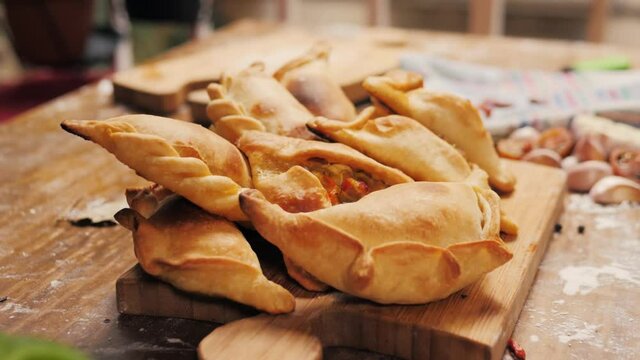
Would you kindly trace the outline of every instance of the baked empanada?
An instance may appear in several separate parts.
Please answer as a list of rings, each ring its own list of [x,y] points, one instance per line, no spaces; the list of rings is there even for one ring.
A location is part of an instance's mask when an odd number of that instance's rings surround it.
[[[338,83],[332,78],[328,68],[328,60],[331,47],[326,43],[318,43],[304,55],[291,61],[283,66],[274,73],[274,77],[283,84],[292,95],[314,115],[321,116],[336,120],[349,121],[354,119],[356,115],[355,106],[347,97]]]
[[[216,133],[230,141],[235,143],[243,131],[250,130],[264,131],[280,135],[303,138],[311,138],[315,137],[305,127],[306,122],[314,116],[288,92],[286,88],[273,77],[265,72],[263,63],[257,63],[233,76],[225,75],[220,84],[213,83],[208,86],[207,91],[211,100],[207,107],[207,114],[212,123]]]
[[[488,173],[490,184],[498,190],[508,192],[513,191],[515,184],[515,177],[508,171],[500,160],[496,151],[490,134],[485,128],[478,112],[469,100],[450,94],[431,91],[421,87],[415,77],[420,75],[396,71],[390,76],[378,76],[368,77],[363,83],[363,87],[374,97],[397,113],[414,119],[456,147],[468,161],[477,165]]]
[[[471,173],[471,168],[462,155],[446,142],[416,121],[407,117],[395,115],[373,118],[374,107],[369,107],[362,112],[355,121],[349,122],[336,121],[318,117],[306,124],[312,131],[324,137],[347,145],[384,164],[399,169],[417,181],[463,181],[468,178]]]
[[[316,141],[290,138],[263,132],[247,131],[240,138],[237,145],[248,157],[254,177],[254,185],[271,201],[289,212],[306,212],[329,207],[336,203],[356,201],[367,193],[400,183],[413,181],[401,172],[378,163],[353,149],[341,144],[333,144]],[[320,291],[326,289],[326,285],[318,281],[285,256],[285,261],[289,275],[309,291]]]
[[[116,220],[122,225],[132,231],[136,256],[141,266],[146,272],[167,282],[179,289],[204,295],[224,297],[273,314],[292,312],[295,307],[294,297],[285,289],[279,285],[268,280],[263,274],[257,257],[242,234],[233,223],[225,219],[205,212],[183,198],[175,195],[164,200],[156,211],[147,219],[134,209],[123,209],[115,215]],[[146,211],[152,208],[158,201],[147,204],[141,204],[154,196],[146,193],[130,206],[141,207]]]
[[[256,131],[249,131],[244,133],[237,143],[238,148],[246,155],[250,163],[255,188],[259,190],[272,202],[276,203],[289,212],[306,212],[330,206],[334,204],[356,201],[368,193],[401,183],[413,181],[410,177],[398,170],[384,165],[343,144],[297,139]]]
[[[129,188],[125,190],[126,199],[129,207],[137,212],[145,218],[151,217],[161,205],[164,201],[176,194],[160,185],[156,184],[149,185],[151,186],[140,188]]]
[[[483,275],[508,261],[512,256],[499,236],[499,198],[493,191],[481,189],[465,183],[440,183],[416,182],[397,185],[372,193],[353,203],[343,204],[311,212],[292,214],[269,202],[256,190],[244,190],[240,195],[240,205],[261,235],[316,278],[344,292],[380,303],[419,304],[443,298],[479,279]]]
[[[231,220],[247,220],[238,205],[238,194],[242,187],[251,187],[251,179],[248,165],[240,152],[234,145],[202,126],[177,120],[148,115],[126,115],[102,121],[84,120],[65,120],[61,125],[63,129],[100,145],[112,153],[122,162],[134,170],[141,176],[183,196],[209,212],[223,216]]]
[[[357,119],[351,122],[341,122],[318,117],[307,124],[310,129],[321,136],[347,145],[384,164],[399,169],[417,181],[450,182],[465,181],[483,188],[489,189],[486,172],[475,166],[470,166],[461,154],[451,145],[411,118],[398,115],[392,115],[374,118],[374,113],[378,110],[373,107],[369,107],[362,112]],[[505,233],[516,235],[519,227],[503,214],[501,222],[501,228]]]

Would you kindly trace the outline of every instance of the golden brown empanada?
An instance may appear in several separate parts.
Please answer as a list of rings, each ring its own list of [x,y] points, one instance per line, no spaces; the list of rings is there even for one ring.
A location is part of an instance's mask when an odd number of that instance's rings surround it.
[[[305,54],[287,63],[274,73],[274,77],[283,84],[292,95],[314,115],[321,116],[336,120],[349,121],[354,119],[356,115],[355,106],[347,97],[338,83],[331,77],[328,67],[330,48],[328,44],[323,42],[317,44]]]
[[[61,125],[63,129],[100,145],[112,153],[122,162],[134,170],[141,176],[183,196],[209,212],[223,216],[231,220],[247,220],[238,205],[238,194],[242,187],[251,187],[251,179],[248,165],[240,152],[234,145],[202,126],[177,120],[148,115],[126,115],[102,121],[84,120],[65,120]]]
[[[321,136],[345,144],[386,165],[399,169],[417,181],[451,182],[465,181],[483,188],[489,189],[486,172],[476,166],[470,166],[461,154],[451,145],[411,118],[398,115],[393,115],[375,118],[376,109],[369,107],[362,112],[356,120],[347,123],[318,117],[307,124],[310,129]],[[517,225],[503,214],[501,222],[501,229],[508,234],[516,235],[518,231]]]
[[[318,279],[344,292],[381,303],[418,304],[443,298],[479,279],[484,274],[507,262],[512,257],[499,236],[499,198],[493,191],[481,189],[465,183],[440,183],[416,182],[397,185],[372,193],[353,203],[343,204],[311,212],[291,214],[268,202],[258,190],[244,190],[240,195],[240,204],[260,234],[279,248],[287,256]]]
[[[410,177],[398,170],[384,165],[343,144],[297,139],[256,131],[246,131],[236,144],[249,160],[255,188],[261,191],[269,200],[279,205],[289,212],[306,212],[340,203],[356,201],[368,193],[401,183],[413,181]]]
[[[367,78],[363,83],[363,87],[374,97],[397,113],[414,119],[456,147],[469,162],[476,164],[488,173],[490,184],[498,190],[508,192],[513,190],[515,185],[515,177],[508,171],[500,160],[494,146],[491,136],[484,126],[477,109],[467,100],[451,94],[431,91],[419,86],[415,77],[420,75],[397,71],[390,76],[376,76]]]
[[[285,87],[272,76],[266,73],[262,63],[257,63],[233,76],[224,75],[221,84],[213,83],[208,86],[207,91],[211,100],[207,107],[207,114],[216,132],[223,137],[235,143],[243,131],[250,130],[266,131],[272,133],[287,136],[303,138],[311,138],[315,137],[305,127],[306,122],[314,116],[288,92]]]
[[[332,144],[316,141],[289,138],[263,132],[247,131],[239,139],[238,146],[248,157],[254,177],[254,185],[271,201],[289,212],[306,212],[325,208],[337,203],[355,201],[369,192],[374,191],[399,183],[413,181],[401,172],[378,163],[353,149],[341,144]],[[299,266],[285,256],[285,261],[289,275],[309,291],[324,291],[327,286],[308,274]]]
[[[471,168],[462,155],[446,142],[416,121],[410,118],[398,115],[373,118],[374,107],[369,107],[360,114],[357,119],[351,122],[336,121],[318,117],[306,124],[312,131],[324,137],[347,145],[384,164],[399,169],[417,181],[463,181],[468,178],[471,173]]]
[[[119,223],[133,232],[135,254],[142,268],[148,273],[161,279],[182,290],[205,295],[224,297],[273,314],[292,312],[295,307],[295,299],[286,289],[264,277],[257,257],[244,237],[234,224],[223,218],[205,212],[183,198],[175,195],[164,200],[158,209],[147,219],[134,209],[123,209],[114,216]],[[152,194],[147,193],[140,196],[132,203],[133,207],[141,207],[146,211],[152,208],[158,201],[147,204],[142,203],[153,198]]]
[[[125,194],[127,202],[130,208],[133,209],[145,218],[151,217],[161,205],[164,201],[172,197],[174,193],[158,184],[153,184],[149,186],[141,188],[129,188],[125,190]]]

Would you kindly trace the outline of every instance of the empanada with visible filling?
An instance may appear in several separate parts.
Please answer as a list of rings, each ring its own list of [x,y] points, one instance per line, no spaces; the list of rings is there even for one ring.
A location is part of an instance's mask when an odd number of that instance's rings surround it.
[[[224,297],[269,313],[275,314],[292,312],[295,307],[294,297],[285,289],[279,285],[268,280],[263,274],[257,257],[242,234],[233,223],[225,219],[205,212],[185,199],[175,195],[161,201],[153,200],[152,204],[142,204],[154,196],[148,192],[135,200],[130,206],[148,211],[156,204],[160,204],[158,209],[147,219],[134,209],[123,209],[115,215],[116,220],[122,225],[132,231],[136,256],[141,266],[146,272],[167,282],[179,289],[208,296]]]
[[[414,120],[405,116],[393,115],[374,118],[375,108],[369,107],[362,112],[357,119],[351,122],[341,122],[319,117],[311,121],[307,125],[313,132],[323,137],[345,144],[386,165],[399,169],[417,181],[449,182],[466,181],[480,187],[490,189],[487,180],[487,173],[475,166],[470,166],[461,154],[451,145]],[[517,234],[517,225],[503,215],[501,222],[501,229],[511,235]]]
[[[240,205],[261,235],[279,248],[287,256],[318,279],[344,292],[384,304],[418,304],[441,299],[468,285],[509,260],[512,256],[499,236],[499,223],[498,196],[492,191],[477,188],[466,183],[440,183],[416,182],[397,185],[372,193],[353,203],[343,204],[307,213],[289,213],[266,200],[258,190],[244,190],[240,195]]]
[[[248,68],[233,76],[225,75],[220,84],[214,82],[208,86],[207,91],[211,100],[207,106],[207,115],[212,122],[212,126],[216,133],[234,143],[244,131],[251,130],[264,131],[280,135],[310,139],[315,137],[305,128],[305,123],[314,116],[281,84],[272,76],[266,73],[262,63],[255,63]]]
[[[395,184],[413,181],[399,170],[387,167],[345,145],[290,138],[258,131],[247,131],[242,135],[237,144],[249,159],[254,180],[254,186],[262,192],[271,201],[289,212],[306,212],[328,207],[338,203],[355,201],[366,194]],[[285,256],[288,274],[309,291],[322,291],[327,287],[308,274],[299,266]]]
[[[283,66],[274,73],[274,77],[283,84],[292,95],[314,115],[326,117],[335,120],[349,121],[354,119],[356,115],[355,107],[343,91],[341,87],[331,76],[328,65],[330,46],[326,43],[322,42],[317,44],[301,57],[294,59]]]
[[[177,120],[149,115],[126,115],[102,121],[84,120],[65,120],[61,125],[63,129],[100,145],[113,154],[122,162],[134,170],[141,176],[183,196],[209,212],[223,216],[231,220],[247,220],[238,205],[238,194],[242,187],[251,187],[251,179],[248,165],[240,152],[234,145],[202,126]]]
[[[466,99],[451,94],[431,91],[422,87],[415,78],[420,75],[396,71],[390,76],[375,76],[369,77],[363,82],[363,86],[372,96],[397,113],[414,119],[456,147],[470,163],[475,163],[489,174],[489,182],[495,188],[501,191],[509,192],[513,190],[515,185],[515,177],[508,171],[500,160],[494,146],[491,136],[484,126],[477,109]]]
[[[306,124],[313,132],[331,140],[345,144],[386,165],[399,169],[417,181],[463,181],[468,178],[471,173],[471,168],[465,159],[456,149],[416,121],[410,118],[398,115],[393,115],[373,118],[374,107],[369,107],[362,112],[357,119],[351,122],[342,122],[318,117]]]
[[[237,141],[237,146],[247,157],[251,166],[254,187],[262,192],[269,200],[279,205],[289,212],[306,212],[341,203],[356,201],[367,194],[396,184],[413,181],[410,177],[399,170],[384,165],[343,144],[297,139],[256,131],[248,131]]]

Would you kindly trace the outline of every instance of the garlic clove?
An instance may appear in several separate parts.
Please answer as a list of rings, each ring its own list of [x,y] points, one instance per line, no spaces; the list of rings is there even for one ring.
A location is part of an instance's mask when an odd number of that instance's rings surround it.
[[[588,134],[578,139],[575,146],[573,153],[577,158],[581,162],[585,161],[594,160],[605,161],[607,158],[607,154],[604,142],[606,140],[601,136],[590,134]]]
[[[568,156],[574,145],[575,140],[572,134],[564,127],[553,127],[555,128],[550,128],[541,133],[537,143],[537,147],[549,149],[554,151],[562,157]]]
[[[586,192],[590,190],[594,184],[604,177],[612,175],[612,169],[610,165],[603,161],[590,160],[573,165],[567,169],[567,181],[568,187],[571,191]]]
[[[517,160],[522,159],[523,156],[532,150],[534,143],[527,140],[507,138],[499,140],[497,144],[496,149],[500,157],[512,159]]]
[[[566,170],[567,170],[571,167],[578,164],[579,162],[577,158],[575,156],[571,155],[561,160],[561,167]]]
[[[640,202],[640,185],[626,178],[617,176],[607,176],[598,181],[591,189],[589,193],[590,196],[595,202],[603,204],[616,204],[625,201]]]
[[[612,149],[610,156],[609,161],[613,169],[614,174],[620,176],[625,177],[640,183],[640,151],[636,150],[619,148]]]
[[[522,160],[548,166],[560,168],[562,159],[555,151],[549,149],[539,148],[530,151],[530,152],[523,156]]]
[[[536,129],[530,126],[525,126],[515,130],[510,134],[509,139],[524,141],[529,142],[534,145],[538,140],[540,136],[540,132]]]

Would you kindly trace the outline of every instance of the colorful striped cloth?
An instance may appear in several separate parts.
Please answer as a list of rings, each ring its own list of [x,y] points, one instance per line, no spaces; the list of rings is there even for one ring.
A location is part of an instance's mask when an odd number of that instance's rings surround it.
[[[640,70],[600,72],[572,72],[506,69],[462,62],[419,54],[406,54],[402,59],[402,68],[422,73],[425,77],[425,87],[430,89],[455,93],[469,99],[481,109],[487,127],[494,136],[505,136],[516,128],[529,125],[542,129],[551,126],[566,125],[575,114],[617,110],[640,110]]]

